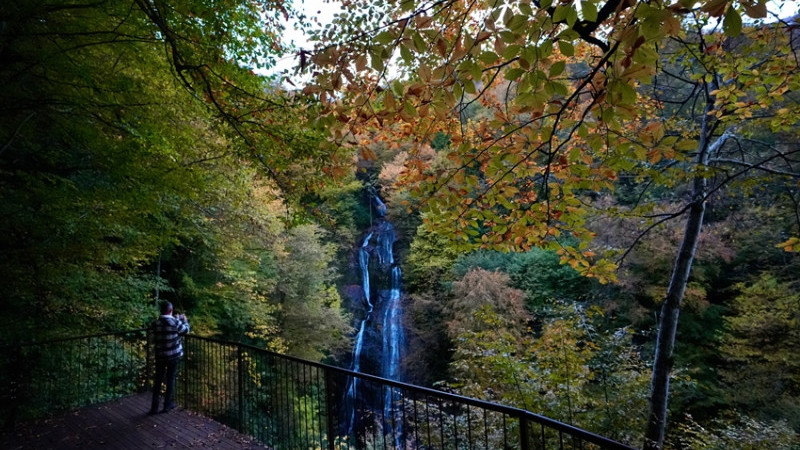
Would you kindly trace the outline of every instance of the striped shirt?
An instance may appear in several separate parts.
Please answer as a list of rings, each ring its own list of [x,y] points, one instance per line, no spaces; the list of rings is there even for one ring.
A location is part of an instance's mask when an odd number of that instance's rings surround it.
[[[162,315],[153,323],[152,327],[156,358],[163,359],[171,359],[181,357],[183,353],[182,345],[180,336],[188,333],[190,328],[187,321],[178,319],[167,315]]]

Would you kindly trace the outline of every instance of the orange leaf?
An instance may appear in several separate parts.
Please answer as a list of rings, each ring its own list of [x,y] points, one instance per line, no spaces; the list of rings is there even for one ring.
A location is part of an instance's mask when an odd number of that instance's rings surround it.
[[[439,38],[436,43],[437,49],[439,53],[442,57],[446,56],[447,52],[447,44],[445,40],[441,38]]]

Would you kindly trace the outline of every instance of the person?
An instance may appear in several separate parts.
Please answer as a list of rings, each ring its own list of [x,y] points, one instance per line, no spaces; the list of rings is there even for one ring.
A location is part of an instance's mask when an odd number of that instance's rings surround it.
[[[164,403],[162,412],[168,412],[176,407],[174,398],[175,386],[179,363],[183,353],[181,337],[189,332],[190,326],[185,315],[173,315],[173,305],[169,302],[162,302],[160,309],[160,316],[151,326],[155,353],[155,374],[153,388],[151,408],[149,414],[158,414],[159,399],[163,383],[167,385],[164,397]]]

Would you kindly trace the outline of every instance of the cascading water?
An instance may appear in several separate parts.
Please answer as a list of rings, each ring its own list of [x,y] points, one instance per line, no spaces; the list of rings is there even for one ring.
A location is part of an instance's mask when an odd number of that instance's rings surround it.
[[[370,282],[368,270],[369,264],[369,252],[368,248],[369,242],[374,233],[370,232],[364,240],[360,249],[359,250],[359,261],[362,274],[362,284],[365,300],[369,308],[368,317],[374,308],[370,298]]]
[[[362,275],[362,285],[364,298],[368,308],[366,315],[361,322],[356,338],[352,358],[352,365],[351,369],[356,372],[360,371],[361,352],[362,352],[367,322],[369,321],[372,312],[374,308],[370,298],[369,259],[369,242],[373,235],[371,231],[365,238],[359,251],[359,263]],[[352,434],[355,423],[355,402],[357,398],[358,388],[357,389],[358,379],[352,378],[350,381],[346,397],[346,404],[349,405],[350,411],[348,422],[348,435]]]
[[[358,251],[366,313],[355,339],[351,369],[360,372],[363,358],[373,358],[379,365],[379,376],[395,380],[399,380],[401,363],[405,345],[405,335],[402,322],[401,293],[401,270],[395,263],[393,248],[396,238],[394,227],[384,218],[386,207],[376,195],[374,201],[380,220],[367,235]],[[382,415],[386,423],[380,423],[386,435],[393,436],[396,448],[401,448],[403,430],[401,426],[392,427],[391,418],[396,416],[403,400],[389,390],[383,396]],[[349,382],[346,397],[348,412],[347,434],[352,436],[356,428],[356,405],[364,403],[357,379],[353,378]],[[370,319],[375,308],[381,313],[380,344],[365,342],[371,336],[378,336],[369,332]],[[388,286],[380,286],[377,306],[372,303],[372,291],[374,283],[370,282],[370,272],[380,277],[388,278]],[[378,266],[370,270],[370,259],[374,254]],[[380,351],[380,355],[364,355],[365,347],[375,352]],[[380,411],[380,407],[375,405],[363,405],[368,409]]]
[[[382,377],[397,380],[399,376],[401,348],[405,342],[405,336],[402,321],[402,314],[400,302],[401,292],[400,288],[401,272],[400,267],[394,266],[392,269],[389,301],[385,308],[382,323],[383,344],[382,349]],[[388,389],[384,397],[384,418],[393,418],[397,410],[402,407],[402,399],[393,398],[393,390]],[[395,422],[390,420],[385,427],[386,434],[394,436],[395,448],[401,448],[402,437],[403,433],[402,422],[398,423],[393,430],[391,424]]]

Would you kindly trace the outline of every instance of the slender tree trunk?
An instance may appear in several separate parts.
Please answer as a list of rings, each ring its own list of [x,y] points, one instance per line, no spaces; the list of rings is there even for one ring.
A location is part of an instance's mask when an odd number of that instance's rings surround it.
[[[699,199],[695,193],[695,197],[689,211],[684,234],[674,266],[668,290],[661,309],[651,385],[650,411],[648,419],[644,448],[649,450],[662,449],[666,428],[670,375],[673,364],[673,353],[681,304],[687,283],[700,234],[705,210],[705,202],[701,193]],[[705,181],[699,183],[695,180],[696,189],[698,183],[705,187]]]
[[[689,209],[683,236],[676,259],[673,265],[673,270],[658,321],[658,329],[650,393],[650,408],[645,437],[644,450],[657,450],[663,447],[666,431],[670,377],[671,371],[674,361],[673,354],[681,305],[687,284],[702,228],[706,204],[707,182],[705,171],[710,156],[719,150],[732,133],[732,129],[727,130],[717,140],[710,144],[714,128],[710,123],[715,103],[714,95],[707,94],[705,111],[702,120],[700,137],[695,164],[697,171],[693,181],[692,202]],[[716,82],[707,87],[706,92],[712,92],[716,87]]]

